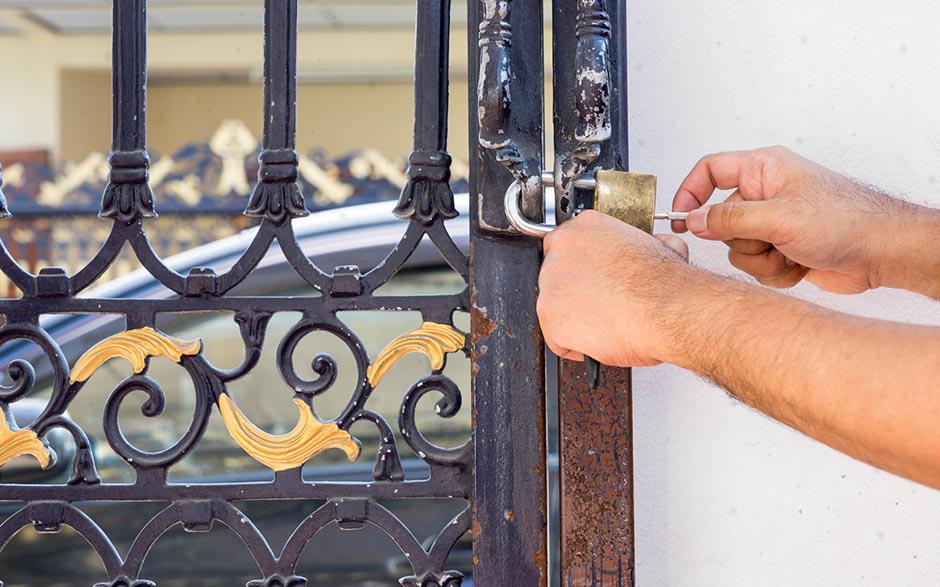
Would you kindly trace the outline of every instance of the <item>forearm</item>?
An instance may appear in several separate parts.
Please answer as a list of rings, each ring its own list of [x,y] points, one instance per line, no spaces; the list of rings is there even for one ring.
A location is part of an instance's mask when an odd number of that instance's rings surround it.
[[[913,291],[940,300],[940,210],[894,200],[894,211],[883,216],[882,229],[870,235],[871,240],[882,243],[878,251],[876,285]]]
[[[661,326],[670,338],[673,354],[665,359],[708,377],[751,406],[843,452],[900,475],[940,488],[940,392],[936,383],[940,378],[940,329],[899,324],[847,316],[769,291],[692,269],[661,315],[668,317]]]

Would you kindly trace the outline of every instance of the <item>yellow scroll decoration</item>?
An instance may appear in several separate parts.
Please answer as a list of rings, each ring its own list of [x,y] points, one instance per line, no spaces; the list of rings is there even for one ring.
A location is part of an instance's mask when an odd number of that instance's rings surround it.
[[[465,335],[449,325],[432,322],[424,322],[420,328],[400,336],[387,345],[379,354],[367,370],[367,378],[372,387],[376,387],[391,367],[404,356],[410,353],[417,352],[425,355],[430,359],[433,370],[437,371],[444,367],[446,354],[461,350],[465,343]]]
[[[350,461],[354,461],[359,456],[360,446],[349,433],[340,429],[333,423],[323,423],[316,419],[310,408],[299,398],[293,399],[299,413],[299,421],[291,432],[279,436],[270,434],[255,426],[240,410],[226,392],[219,395],[218,404],[224,424],[230,435],[251,457],[275,471],[297,468],[314,456],[330,448],[342,449]]]
[[[0,408],[0,467],[17,457],[23,455],[29,455],[35,457],[43,469],[48,468],[51,462],[51,456],[49,450],[39,438],[35,432],[27,429],[17,430],[12,430],[6,418],[4,411]]]
[[[113,335],[96,344],[81,356],[71,371],[70,383],[83,382],[89,379],[100,366],[108,360],[115,357],[122,357],[131,363],[135,373],[141,373],[146,365],[146,358],[156,356],[165,356],[178,363],[183,356],[199,354],[201,347],[201,341],[185,341],[169,337],[150,327],[144,327]]]

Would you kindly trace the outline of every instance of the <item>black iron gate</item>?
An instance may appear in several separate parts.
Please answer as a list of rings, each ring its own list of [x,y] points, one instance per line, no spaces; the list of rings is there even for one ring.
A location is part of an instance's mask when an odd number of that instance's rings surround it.
[[[37,377],[30,363],[15,360],[7,370],[14,385],[0,390],[0,464],[27,454],[46,467],[55,457],[44,437],[57,427],[70,433],[76,448],[67,485],[0,483],[0,503],[19,503],[23,506],[0,524],[0,548],[25,526],[52,533],[67,525],[81,535],[102,560],[107,574],[99,586],[153,586],[141,572],[149,550],[168,529],[180,525],[189,531],[206,531],[215,521],[230,528],[246,545],[260,570],[253,587],[306,586],[296,567],[302,551],[320,530],[333,523],[349,530],[372,524],[393,538],[413,570],[402,585],[457,587],[464,577],[446,564],[455,542],[472,529],[474,548],[473,581],[484,587],[546,585],[548,574],[544,374],[543,343],[534,317],[540,245],[513,232],[502,211],[502,195],[514,177],[526,182],[541,175],[543,147],[543,3],[505,0],[470,0],[470,87],[480,89],[471,99],[472,172],[471,189],[471,252],[468,260],[448,235],[443,221],[456,216],[446,148],[450,0],[418,0],[414,151],[409,160],[409,181],[394,212],[409,223],[397,246],[373,269],[342,265],[327,272],[305,256],[292,229],[292,219],[308,214],[297,181],[298,158],[294,149],[298,0],[265,0],[264,139],[259,182],[245,213],[261,220],[254,239],[231,269],[221,274],[197,266],[184,275],[173,270],[151,249],[146,226],[156,209],[148,181],[146,132],[146,0],[113,0],[113,144],[110,183],[103,195],[100,216],[113,223],[110,236],[84,268],[72,275],[54,267],[29,275],[0,247],[0,268],[24,294],[20,300],[0,300],[0,344],[22,339],[38,345],[52,366],[53,392],[40,415],[20,429],[13,420],[14,405],[32,392]],[[556,58],[572,59],[574,66],[557,68],[572,82],[556,81],[556,147],[572,153],[558,177],[570,178],[600,163],[623,164],[624,136],[619,74],[588,88],[576,81],[585,66],[605,75],[612,24],[601,0],[555,0]],[[277,368],[293,394],[299,424],[289,433],[278,437],[258,428],[241,412],[228,387],[258,365],[269,319],[280,312],[298,312],[302,317],[277,346]],[[171,446],[153,453],[136,447],[123,434],[117,413],[130,394],[144,394],[143,415],[159,417],[167,400],[159,382],[147,375],[150,357],[169,357],[184,369],[195,389],[195,409],[189,429]],[[168,471],[196,447],[216,410],[233,440],[251,457],[275,472],[273,481],[233,484],[168,482]],[[65,412],[98,367],[114,356],[126,359],[134,369],[101,407],[107,444],[135,471],[136,480],[127,484],[101,482],[87,434]],[[222,370],[207,360],[200,341],[176,340],[155,328],[163,313],[233,312],[244,346],[244,359],[235,369]],[[473,442],[446,449],[428,442],[414,421],[418,403],[427,393],[437,397],[436,414],[447,419],[461,410],[464,392],[442,373],[448,353],[470,353],[473,367]],[[313,357],[314,379],[305,379],[293,367],[299,341],[317,331],[343,340],[355,359],[357,384],[340,416],[325,422],[316,416],[317,397],[332,388],[338,363],[326,353]],[[462,292],[447,295],[377,296],[426,236],[467,285]],[[336,448],[355,460],[362,448],[349,429],[360,420],[377,427],[379,440],[371,482],[305,482],[300,466],[322,451]],[[121,314],[126,329],[93,345],[72,366],[40,322],[40,314]],[[165,299],[98,299],[80,296],[109,266],[127,244],[149,273],[175,295]],[[394,340],[373,361],[338,312],[407,311],[422,313],[423,326]],[[233,501],[326,500],[298,524],[279,554]],[[170,502],[143,527],[127,551],[120,554],[107,534],[79,506],[108,502]],[[427,354],[434,370],[405,391],[395,427],[369,407],[370,394],[392,364],[409,351]],[[229,293],[252,273],[271,246],[277,246],[315,296],[247,297]],[[380,501],[405,499],[461,499],[467,505],[426,547]],[[400,440],[428,465],[428,478],[406,479],[398,452]],[[581,112],[582,122],[598,128],[577,131],[591,140],[572,139],[572,118],[558,114],[561,108]],[[532,219],[542,215],[539,190],[530,190],[523,207]],[[455,328],[454,312],[471,313],[470,333]],[[632,545],[624,543],[621,563],[632,569]],[[590,102],[574,104],[574,95],[584,90]],[[623,48],[622,35],[614,35],[614,55]],[[602,584],[569,577],[568,584]],[[632,583],[628,573],[612,584]]]

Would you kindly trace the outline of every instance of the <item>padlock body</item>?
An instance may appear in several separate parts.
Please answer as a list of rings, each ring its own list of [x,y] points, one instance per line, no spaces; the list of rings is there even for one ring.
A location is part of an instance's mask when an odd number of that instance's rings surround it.
[[[596,175],[596,184],[593,210],[607,214],[652,235],[656,201],[656,176],[648,174],[611,170],[597,170]]]

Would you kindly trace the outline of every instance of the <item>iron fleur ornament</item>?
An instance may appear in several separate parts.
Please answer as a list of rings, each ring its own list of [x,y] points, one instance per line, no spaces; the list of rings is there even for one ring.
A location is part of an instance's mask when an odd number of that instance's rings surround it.
[[[424,225],[431,225],[437,218],[448,219],[455,218],[458,214],[454,206],[454,197],[450,182],[451,156],[444,151],[415,151],[410,155],[407,173],[409,180],[402,192],[394,212],[397,217],[405,219],[413,219]]]

